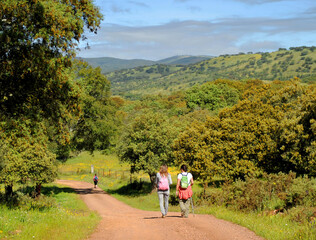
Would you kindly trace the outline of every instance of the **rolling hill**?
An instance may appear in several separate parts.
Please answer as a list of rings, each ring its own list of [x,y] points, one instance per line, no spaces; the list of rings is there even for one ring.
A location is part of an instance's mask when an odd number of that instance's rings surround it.
[[[104,57],[100,58],[79,58],[87,62],[94,67],[99,67],[102,69],[102,73],[105,73],[118,70],[125,69],[134,68],[140,66],[148,66],[156,64],[156,62],[148,60],[139,59],[135,59],[129,60],[116,58],[108,57]]]
[[[98,67],[98,66],[102,69],[102,73],[106,73],[118,70],[128,69],[135,68],[141,66],[149,66],[157,64],[176,65],[186,65],[195,63],[212,58],[211,56],[191,56],[185,55],[187,56],[175,56],[157,61],[146,60],[142,59],[133,59],[129,60],[109,57],[95,58],[79,58],[82,60],[87,62],[94,67]]]
[[[303,82],[316,82],[316,47],[295,47],[288,49],[279,49],[279,51],[268,53],[250,53],[246,54],[242,53],[234,55],[224,55],[188,65],[170,65],[160,64],[138,67],[131,69],[116,71],[105,74],[111,82],[113,95],[120,95],[129,98],[137,98],[145,94],[169,93],[175,91],[186,89],[194,85],[222,78],[236,80],[256,79],[267,80],[288,80],[295,77],[301,78]]]

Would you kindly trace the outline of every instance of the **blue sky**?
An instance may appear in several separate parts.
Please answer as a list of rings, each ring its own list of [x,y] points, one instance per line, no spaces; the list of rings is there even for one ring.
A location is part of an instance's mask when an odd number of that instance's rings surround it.
[[[316,46],[316,0],[146,0],[94,0],[95,5],[99,7],[104,17],[97,35],[87,34],[88,40],[79,44],[82,49],[77,55],[81,57],[113,57],[127,59],[142,59],[157,60],[176,55],[206,55],[217,56],[223,54],[232,54],[242,52],[276,51],[279,47],[286,48],[300,46]],[[83,45],[88,43],[91,49],[84,49]]]

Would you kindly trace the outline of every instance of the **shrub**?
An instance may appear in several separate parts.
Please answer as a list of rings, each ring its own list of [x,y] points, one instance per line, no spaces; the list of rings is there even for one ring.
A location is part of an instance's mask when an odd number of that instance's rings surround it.
[[[19,208],[25,210],[33,210],[37,209],[41,211],[45,209],[48,209],[53,207],[57,205],[56,204],[54,198],[45,196],[42,195],[37,198],[33,198],[27,195],[21,195],[19,198]]]
[[[287,205],[290,206],[297,206],[301,205],[309,207],[316,207],[316,179],[310,179],[306,176],[302,177],[299,177],[295,179],[294,179],[292,184],[287,191]]]
[[[197,195],[199,199],[198,204],[210,204],[227,207],[236,210],[241,210],[247,212],[258,212],[262,211],[270,214],[274,214],[281,212],[288,214],[292,220],[300,222],[305,221],[311,221],[315,220],[316,214],[316,179],[310,178],[303,176],[296,177],[295,173],[291,172],[288,174],[281,173],[277,174],[265,174],[260,178],[251,178],[249,177],[244,180],[238,180],[234,182],[230,181],[225,182],[220,188],[211,188],[206,194],[202,193]]]
[[[287,209],[287,214],[293,222],[294,221],[302,223],[305,223],[306,221],[311,222],[315,221],[316,213],[316,208],[307,207],[301,206],[297,206],[299,207],[294,207],[288,210]]]

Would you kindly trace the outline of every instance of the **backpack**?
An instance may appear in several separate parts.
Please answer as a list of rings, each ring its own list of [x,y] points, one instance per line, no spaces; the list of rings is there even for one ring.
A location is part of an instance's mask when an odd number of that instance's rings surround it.
[[[98,177],[96,176],[94,176],[93,180],[96,181],[98,181]]]
[[[159,182],[159,186],[158,184],[159,188],[157,189],[162,190],[168,190],[169,188],[169,184],[168,177],[164,176],[161,176],[161,178]]]
[[[187,175],[183,175],[181,172],[182,177],[180,182],[180,186],[183,190],[184,189],[188,188],[189,184],[188,180],[188,176]]]

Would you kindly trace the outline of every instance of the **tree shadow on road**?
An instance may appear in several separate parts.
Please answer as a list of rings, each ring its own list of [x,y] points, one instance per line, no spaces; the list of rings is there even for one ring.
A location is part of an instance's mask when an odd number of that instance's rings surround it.
[[[113,189],[105,190],[110,194],[116,194],[126,196],[130,196],[134,197],[146,195],[150,194],[152,191],[152,187],[151,183],[147,182],[135,182],[128,184],[117,189]]]
[[[106,194],[102,189],[98,188],[88,187],[90,188],[74,188],[68,187],[50,186],[46,186],[42,188],[42,193],[45,195],[56,195],[63,192],[64,193],[73,193],[85,195],[86,194]]]
[[[45,195],[56,195],[60,193],[75,193],[75,189],[68,187],[51,186],[44,186],[46,185],[42,186],[42,188],[41,193]]]

